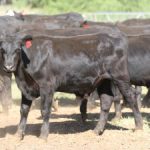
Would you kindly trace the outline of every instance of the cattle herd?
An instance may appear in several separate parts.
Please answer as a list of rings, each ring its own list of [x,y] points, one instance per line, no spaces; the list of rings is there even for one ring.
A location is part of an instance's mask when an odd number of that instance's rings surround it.
[[[21,108],[20,112],[21,118],[16,135],[19,140],[22,140],[25,134],[26,123],[28,114],[31,107],[32,101],[41,96],[41,114],[43,118],[43,122],[41,130],[40,138],[46,141],[49,134],[49,120],[51,112],[51,108],[54,103],[53,98],[54,93],[58,91],[60,92],[73,93],[75,94],[77,98],[82,100],[81,103],[80,108],[82,120],[85,121],[87,117],[87,110],[90,110],[98,94],[100,99],[101,111],[99,120],[93,132],[97,135],[104,130],[105,124],[107,120],[110,108],[113,101],[115,104],[115,109],[116,113],[115,120],[119,120],[121,117],[121,107],[120,100],[123,98],[130,106],[133,111],[135,122],[135,130],[143,130],[143,123],[140,111],[141,103],[141,86],[145,86],[149,88],[150,84],[150,69],[149,65],[150,59],[150,19],[135,19],[127,20],[123,22],[109,23],[85,21],[81,14],[72,12],[58,15],[26,15],[12,11],[13,15],[0,16],[0,46],[1,54],[0,61],[0,87],[1,101],[4,113],[7,115],[12,102],[11,87],[11,81],[12,73],[14,73],[16,82],[22,94]],[[135,84],[135,88],[131,87]]]

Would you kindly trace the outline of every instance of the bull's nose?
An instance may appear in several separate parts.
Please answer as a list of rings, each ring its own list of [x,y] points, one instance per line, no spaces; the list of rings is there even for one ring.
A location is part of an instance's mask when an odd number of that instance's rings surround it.
[[[4,66],[4,70],[8,72],[12,72],[14,68],[14,66]]]

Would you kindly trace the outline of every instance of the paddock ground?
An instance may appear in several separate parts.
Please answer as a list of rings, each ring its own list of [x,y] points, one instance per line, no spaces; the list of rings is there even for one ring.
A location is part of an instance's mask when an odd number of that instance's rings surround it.
[[[150,149],[150,108],[142,108],[141,110],[144,123],[144,128],[143,132],[134,132],[135,125],[134,122],[133,114],[130,108],[123,108],[123,118],[118,122],[113,122],[111,121],[114,116],[114,110],[113,106],[112,106],[106,126],[103,134],[99,136],[93,136],[90,131],[93,130],[98,120],[100,112],[100,105],[99,100],[96,101],[95,106],[88,116],[88,121],[84,124],[82,123],[79,110],[77,103],[73,94],[58,93],[53,97],[59,101],[59,109],[56,113],[53,109],[50,121],[50,131],[49,136],[47,142],[39,141],[38,137],[40,134],[40,129],[42,125],[42,120],[40,112],[40,99],[36,100],[36,104],[30,112],[28,117],[25,136],[22,141],[15,141],[14,135],[17,129],[20,119],[20,93],[13,79],[12,85],[13,91],[12,90],[14,100],[12,107],[8,116],[3,115],[1,105],[0,106],[0,150],[28,150],[26,149],[35,150],[84,150],[82,149],[91,150],[136,150],[146,150]],[[142,97],[144,96],[148,89],[143,88]]]

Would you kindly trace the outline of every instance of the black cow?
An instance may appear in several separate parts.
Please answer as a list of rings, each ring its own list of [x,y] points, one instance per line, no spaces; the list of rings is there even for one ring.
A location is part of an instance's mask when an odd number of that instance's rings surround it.
[[[149,44],[150,39],[150,35],[141,35],[137,36],[128,36],[129,43],[128,56],[128,68],[130,76],[130,80],[131,84],[138,86],[145,86],[149,88],[150,86],[150,68],[148,64],[149,63],[150,49],[150,42]],[[115,105],[117,106],[114,106],[119,108],[117,111],[115,119],[120,119],[121,114],[120,103],[116,103]],[[137,90],[137,95],[141,92],[141,88],[140,88],[138,89]],[[141,105],[140,103],[139,105]]]
[[[49,133],[49,120],[51,109],[53,95],[55,91],[71,93],[78,95],[82,95],[86,93],[90,94],[96,87],[101,100],[101,110],[100,119],[94,131],[95,134],[99,134],[99,132],[103,130],[107,119],[114,95],[116,87],[117,86],[125,98],[129,103],[134,113],[135,119],[136,129],[142,129],[143,125],[142,118],[137,105],[134,95],[134,91],[129,81],[129,76],[127,66],[127,52],[128,42],[126,38],[122,33],[114,31],[106,31],[95,34],[71,37],[60,37],[54,38],[46,36],[38,36],[33,38],[32,36],[28,35],[21,39],[15,35],[6,35],[1,41],[1,50],[4,60],[4,70],[7,72],[14,72],[17,84],[22,93],[21,114],[21,120],[18,127],[17,136],[21,140],[25,133],[26,120],[33,100],[41,95],[41,113],[43,117],[43,125],[42,125],[40,138],[46,140]]]
[[[8,114],[8,111],[12,102],[11,85],[11,76],[12,76],[11,74],[7,74],[7,73],[3,71],[3,61],[1,55],[0,58],[0,73],[1,79],[0,77],[0,82],[2,82],[3,88],[1,88],[0,97],[1,103],[2,101],[3,112],[6,114]],[[4,37],[2,36],[8,33],[13,33],[18,32],[20,27],[19,24],[21,25],[23,22],[22,18],[16,17],[4,16],[0,16],[0,37]],[[4,93],[7,91],[7,94]]]
[[[21,26],[23,24],[23,20],[21,18],[19,19],[12,16],[0,16],[0,35],[1,37],[4,33],[4,35],[8,33],[10,33],[10,34],[18,32],[20,28],[20,24]]]
[[[41,20],[43,17],[43,19],[52,20],[61,20],[72,21],[76,21],[83,22],[84,20],[85,19],[81,16],[83,15],[75,12],[71,12],[62,14],[52,15],[38,15],[32,14],[26,15],[22,15],[22,13],[16,13],[14,10],[13,13],[14,11],[14,15],[16,18],[20,18],[20,17],[24,20],[24,24],[30,24],[37,20]]]
[[[83,28],[67,29],[55,29],[51,30],[41,29],[32,29],[19,32],[15,35],[17,35],[21,38],[29,34],[31,34],[33,36],[45,35],[50,36],[73,36],[87,34],[91,34],[101,32],[99,31],[109,30],[120,31],[116,28],[114,28],[99,26],[93,26],[88,28]],[[77,99],[78,103],[81,103],[80,111],[84,113],[81,113],[82,119],[84,122],[87,118],[87,114],[83,112],[86,111],[85,110],[82,103],[81,102],[82,99],[85,99],[85,95],[76,95],[76,101]],[[55,106],[54,109],[57,110],[58,108],[57,103],[56,106],[54,105]],[[83,102],[88,100],[87,96],[86,95],[86,100],[83,101]],[[84,110],[82,110],[83,108]]]
[[[149,44],[150,39],[150,35],[139,35],[137,36],[127,36],[129,41],[128,52],[128,67],[130,78],[131,85],[132,84],[138,86],[145,86],[149,88],[150,86],[150,69],[149,65],[150,59],[149,60],[150,54],[150,42]],[[116,92],[119,94],[116,94],[116,95],[120,96],[116,98],[115,105],[116,116],[115,116],[114,120],[120,120],[121,116],[121,107],[120,100],[122,97],[119,93],[119,91]],[[94,97],[96,94],[94,95],[93,93],[93,95],[89,100],[87,108],[90,109],[93,103]],[[137,87],[135,95],[136,94],[138,98],[138,100],[141,99],[140,95],[141,91],[141,87]],[[138,103],[139,107],[141,105],[140,101],[138,101],[139,105]]]
[[[24,15],[23,17],[22,13],[18,13],[12,10],[6,11],[6,14],[4,15],[9,16],[13,16],[17,19],[25,20],[24,19]]]

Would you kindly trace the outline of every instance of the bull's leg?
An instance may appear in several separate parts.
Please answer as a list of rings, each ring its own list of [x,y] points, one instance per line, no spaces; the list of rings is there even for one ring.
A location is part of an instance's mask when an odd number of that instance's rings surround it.
[[[84,95],[84,96],[80,106],[81,117],[83,122],[85,122],[88,117],[87,112],[87,103],[89,96],[87,93],[85,94]]]
[[[89,113],[92,108],[94,104],[96,99],[99,99],[97,91],[97,89],[93,92],[92,92],[88,100],[87,105],[87,110]]]
[[[116,115],[114,119],[113,120],[113,121],[117,121],[121,119],[122,115],[121,110],[121,105],[120,101],[122,97],[121,93],[119,92],[117,96],[116,96],[114,101],[115,107],[115,111]],[[137,103],[138,105],[139,111],[142,105],[141,102],[141,96],[142,88],[139,86],[137,86],[135,87],[136,93]]]
[[[115,108],[115,116],[113,120],[111,121],[118,121],[122,118],[121,105],[120,101],[116,101],[114,102]]]
[[[138,108],[137,102],[135,94],[135,89],[134,91],[130,83],[130,79],[127,66],[127,62],[126,60],[122,58],[119,62],[114,68],[112,65],[109,71],[109,74],[111,78],[111,79],[113,82],[119,89],[124,98],[129,104],[133,112],[135,121],[136,129],[143,129],[143,122],[141,114]],[[119,56],[118,57],[119,59]]]
[[[140,86],[136,86],[135,89],[136,90],[137,102],[139,110],[140,110],[142,106],[141,97],[142,87]]]
[[[51,112],[52,102],[54,92],[53,94],[52,89],[50,94],[50,92],[46,92],[46,91],[45,89],[41,89],[40,94],[41,92],[41,112],[43,119],[43,124],[41,129],[41,133],[39,138],[44,140],[48,140],[47,139],[49,132],[49,120]]]
[[[120,101],[121,101],[122,97],[122,96],[119,90],[117,90],[117,95],[114,99],[115,113],[115,118],[111,121],[117,121],[121,119],[122,118],[122,114],[121,109],[122,109]]]
[[[18,129],[16,133],[16,137],[20,139],[18,140],[22,140],[25,134],[26,123],[28,114],[32,103],[32,101],[27,99],[22,95],[21,110],[20,109],[21,118],[18,128]]]
[[[128,102],[130,106],[133,111],[133,115],[134,114],[136,129],[135,127],[136,130],[141,129],[143,129],[143,122],[141,114],[138,107],[136,98],[135,93],[134,91],[133,93],[133,89],[131,85],[130,85],[126,82],[119,80],[115,80],[115,83],[118,87],[126,101]]]
[[[97,136],[100,132],[103,132],[104,128],[105,125],[108,118],[109,111],[113,101],[113,97],[108,95],[109,94],[101,94],[100,96],[101,110],[100,117],[98,122],[94,130],[94,132]]]
[[[85,100],[82,100],[82,102],[80,106],[81,117],[83,122],[85,122],[87,118],[87,112],[86,114],[87,108],[87,99],[83,99]]]
[[[103,80],[99,87],[97,89],[98,94],[100,98],[101,111],[99,120],[94,130],[94,132],[97,136],[100,132],[103,132],[104,128],[105,125],[108,117],[109,111],[113,101],[114,96],[113,95],[111,88],[111,81],[109,80]]]

